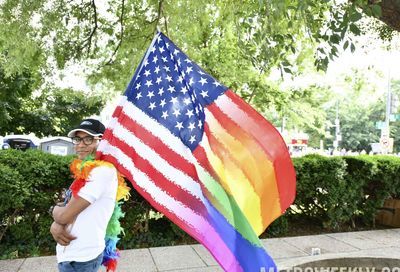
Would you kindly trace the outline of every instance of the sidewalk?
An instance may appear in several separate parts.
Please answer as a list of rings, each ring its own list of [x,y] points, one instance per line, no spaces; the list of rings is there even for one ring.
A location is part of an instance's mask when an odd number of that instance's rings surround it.
[[[317,260],[356,257],[388,258],[393,259],[396,266],[400,268],[400,228],[383,230],[342,233],[267,239],[262,241],[268,252],[275,260],[279,269],[287,269],[295,265]],[[117,272],[157,271],[182,272],[210,272],[223,271],[203,246],[197,244],[167,247],[148,248],[122,251]],[[0,261],[0,272],[57,272],[56,256],[30,258]],[[310,256],[312,248],[320,248],[321,255]]]

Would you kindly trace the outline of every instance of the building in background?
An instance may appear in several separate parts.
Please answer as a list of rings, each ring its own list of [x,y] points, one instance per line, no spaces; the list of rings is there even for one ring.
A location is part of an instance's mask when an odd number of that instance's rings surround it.
[[[74,146],[71,139],[67,137],[64,137],[59,136],[55,137],[50,137],[42,139],[40,145],[40,149],[44,152],[56,155],[60,155],[64,156],[74,154]]]
[[[309,138],[308,134],[301,132],[291,132],[286,135],[285,140],[287,144],[289,151],[290,155],[295,157],[296,156],[301,156],[307,154],[308,150],[308,142]]]

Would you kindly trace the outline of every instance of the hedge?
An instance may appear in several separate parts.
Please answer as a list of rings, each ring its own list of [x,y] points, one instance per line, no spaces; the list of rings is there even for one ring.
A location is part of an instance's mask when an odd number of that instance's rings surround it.
[[[373,226],[376,211],[387,197],[400,198],[400,158],[387,156],[326,157],[315,155],[310,155],[293,159],[297,177],[297,194],[295,202],[288,211],[271,225],[263,236],[283,235],[291,225],[293,218],[302,218],[302,220],[319,224],[324,228],[332,230],[340,229],[344,224],[355,228],[358,221]],[[65,157],[49,154],[36,150],[21,151],[9,149],[0,151],[0,259],[55,254],[55,244],[49,232],[52,219],[48,213],[49,207],[62,198],[63,189],[67,188],[72,181],[68,167],[73,157],[69,156]],[[125,217],[122,222],[125,232],[119,244],[121,249],[171,245],[196,242],[163,216],[155,211],[151,207],[142,197],[132,190],[132,197],[123,206]]]
[[[64,157],[51,155],[35,150],[25,152],[10,149],[0,151],[0,216],[1,220],[0,235],[0,250],[2,257],[18,257],[28,255],[37,255],[47,252],[54,252],[54,243],[49,236],[49,228],[52,220],[47,212],[50,206],[54,204],[55,199],[60,198],[62,188],[67,187],[71,182],[68,165],[73,157]]]
[[[391,156],[360,156],[326,157],[318,155],[310,155],[293,159],[297,177],[297,193],[295,202],[288,213],[291,214],[301,214],[301,216],[319,220],[324,227],[330,229],[339,229],[342,225],[350,223],[353,228],[355,227],[355,222],[361,220],[364,224],[373,225],[376,212],[383,204],[384,200],[390,197],[395,198],[400,198],[400,158]]]

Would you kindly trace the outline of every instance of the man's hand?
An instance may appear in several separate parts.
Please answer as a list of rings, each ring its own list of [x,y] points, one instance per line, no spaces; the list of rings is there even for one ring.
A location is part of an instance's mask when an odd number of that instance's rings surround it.
[[[55,206],[53,210],[52,214],[54,221],[62,225],[72,224],[78,215],[91,204],[90,202],[78,196],[76,197],[72,197],[66,206]]]
[[[53,237],[56,242],[63,246],[68,246],[72,240],[76,239],[77,238],[73,236],[66,230],[64,225],[61,225],[55,222],[53,222],[50,228],[50,231]]]

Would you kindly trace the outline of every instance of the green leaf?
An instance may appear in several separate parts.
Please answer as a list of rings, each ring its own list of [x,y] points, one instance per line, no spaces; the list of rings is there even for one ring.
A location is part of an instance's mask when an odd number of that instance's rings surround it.
[[[372,12],[372,14],[373,16],[378,18],[382,16],[382,9],[380,5],[376,4],[375,4],[371,6]]]
[[[361,31],[360,30],[355,24],[351,24],[350,27],[350,31],[356,35],[360,35]]]
[[[355,47],[353,43],[352,43],[350,47],[352,53],[354,53],[355,49]]]
[[[284,67],[283,70],[287,73],[292,74],[292,70],[290,68],[286,67]]]
[[[341,29],[341,34],[340,35],[341,39],[344,39],[345,35],[347,32],[347,27],[343,27],[342,31]]]
[[[346,50],[347,49],[349,45],[349,41],[346,41],[343,46],[343,49]]]
[[[336,46],[333,46],[331,50],[331,54],[336,57],[338,56],[338,50]]]
[[[350,19],[350,21],[355,22],[356,22],[362,18],[362,14],[360,13],[356,10],[355,11],[355,12],[351,14]]]
[[[330,40],[332,43],[337,44],[339,43],[341,39],[339,35],[338,34],[334,34],[330,36]]]

